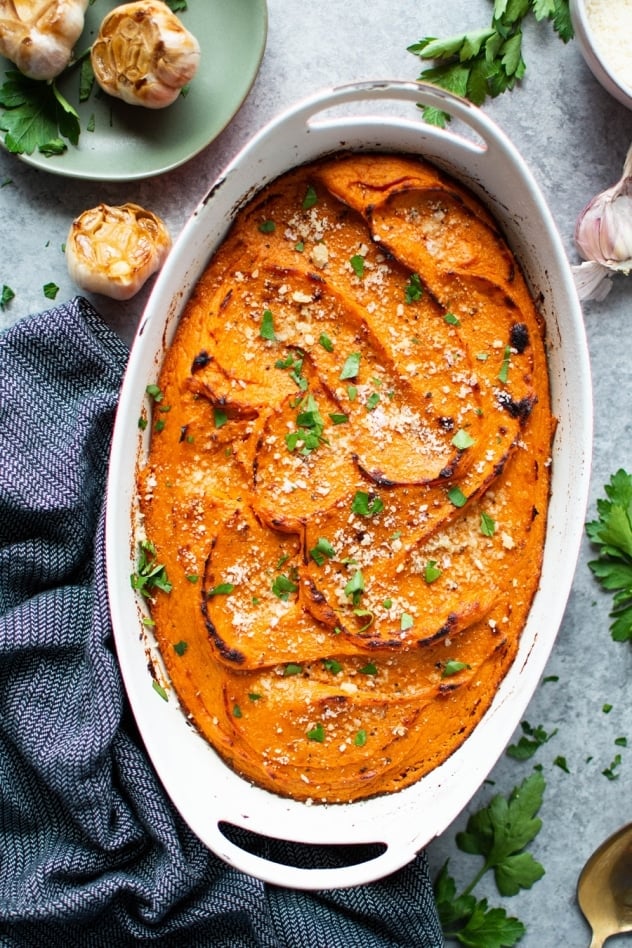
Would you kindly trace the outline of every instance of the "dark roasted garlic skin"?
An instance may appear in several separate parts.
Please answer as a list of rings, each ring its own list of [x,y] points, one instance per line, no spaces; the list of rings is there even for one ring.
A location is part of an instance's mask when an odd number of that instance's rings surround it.
[[[163,108],[173,103],[185,85],[191,81],[197,71],[200,55],[199,43],[167,5],[159,0],[148,2],[132,2],[117,7],[105,17],[91,51],[91,60],[96,80],[105,92],[130,104],[156,109]]]

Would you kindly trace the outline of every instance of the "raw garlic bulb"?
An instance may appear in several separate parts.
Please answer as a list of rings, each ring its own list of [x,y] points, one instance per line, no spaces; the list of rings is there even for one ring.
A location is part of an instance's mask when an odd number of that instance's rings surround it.
[[[84,27],[84,16],[89,0],[0,0],[0,54],[11,60],[24,75],[37,80],[51,80],[61,73],[69,63],[73,48]]]
[[[186,29],[167,5],[159,0],[148,2],[132,2],[117,7],[105,17],[91,51],[91,61],[96,80],[104,91],[130,104],[160,109],[173,103],[183,88],[195,75],[199,63],[200,49],[197,39]]]
[[[161,267],[171,247],[171,239],[165,224],[158,216],[133,203],[128,203],[121,206],[100,205],[84,212],[72,222],[66,245],[67,266],[70,276],[80,288],[120,300],[127,300],[137,293],[149,277]]]

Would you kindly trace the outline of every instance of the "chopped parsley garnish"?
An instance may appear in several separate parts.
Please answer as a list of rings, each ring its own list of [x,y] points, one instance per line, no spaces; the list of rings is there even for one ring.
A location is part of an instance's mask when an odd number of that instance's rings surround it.
[[[492,517],[483,511],[482,510],[480,521],[480,533],[485,536],[490,537],[494,537],[496,525]]]
[[[511,356],[511,346],[505,346],[503,354],[503,359],[501,367],[497,377],[503,384],[507,382],[508,378]]]
[[[382,501],[377,495],[368,493],[363,491],[357,491],[354,496],[351,507],[353,513],[361,516],[372,517],[379,513],[384,509],[384,505]]]
[[[272,342],[276,339],[272,312],[268,309],[263,312],[259,331],[260,337]]]
[[[340,380],[353,379],[357,377],[359,370],[361,358],[361,355],[358,351],[349,355],[346,359],[340,374]]]
[[[342,670],[342,666],[337,660],[333,659],[324,659],[323,662],[323,667],[328,671],[335,675],[339,674]]]
[[[294,663],[289,663],[285,665],[283,673],[284,677],[289,677],[303,673],[302,672],[302,665]]]
[[[405,299],[407,304],[411,304],[420,300],[423,295],[423,289],[419,275],[416,273],[412,273],[409,278],[408,282],[405,287]]]
[[[154,678],[152,681],[152,687],[156,692],[164,701],[168,701],[168,694],[165,688]]]
[[[295,383],[300,390],[305,391],[308,385],[307,380],[302,376],[303,356],[299,353],[290,353],[286,358],[275,362],[275,368],[289,370],[290,377]]]
[[[414,620],[412,616],[408,613],[404,612],[401,616],[400,621],[400,627],[401,631],[406,631],[412,628],[414,624]]]
[[[258,228],[261,233],[272,233],[276,230],[276,225],[274,221],[270,220],[265,220],[260,223]]]
[[[152,383],[146,386],[146,393],[155,403],[159,403],[163,400],[164,396],[162,392],[157,384]]]
[[[448,498],[453,505],[458,508],[463,507],[467,501],[466,497],[463,493],[460,488],[455,486],[448,490]]]
[[[153,591],[158,590],[167,593],[171,592],[172,586],[167,577],[166,567],[157,561],[157,554],[155,546],[150,540],[140,540],[137,564],[137,571],[130,576],[132,588],[145,597],[150,598]]]
[[[233,707],[233,716],[236,718],[241,718],[243,715],[242,711],[240,707],[236,702]]]
[[[325,738],[325,731],[323,726],[320,722],[315,725],[315,727],[308,731],[307,734],[308,739],[319,743],[323,743]]]
[[[602,775],[606,777],[609,780],[613,781],[619,778],[619,774],[617,771],[622,762],[622,757],[618,752],[614,757],[609,766],[602,771]]]
[[[285,443],[290,452],[297,450],[303,455],[308,455],[322,444],[328,444],[327,439],[323,436],[325,422],[318,409],[317,402],[309,392],[300,403],[296,421],[297,429],[285,435]]]
[[[315,206],[318,202],[318,198],[316,190],[313,186],[309,185],[307,189],[302,203],[302,207],[304,210],[308,210]]]
[[[319,342],[322,347],[328,352],[332,352],[334,348],[334,345],[332,341],[326,334],[322,333],[319,337]]]
[[[215,428],[220,428],[224,426],[228,421],[228,417],[227,413],[224,409],[214,406],[213,411],[214,422]]]
[[[331,544],[326,538],[320,537],[317,541],[316,545],[309,551],[312,558],[319,566],[322,566],[326,560],[335,557],[335,552],[333,547]]]
[[[377,407],[380,402],[380,397],[379,393],[375,392],[369,396],[366,403],[366,407],[367,411],[373,411]]]
[[[523,732],[517,743],[509,745],[506,752],[509,757],[519,760],[526,760],[531,758],[541,746],[548,742],[553,737],[558,733],[556,729],[549,733],[540,725],[533,727],[526,721],[521,721],[521,727]]]
[[[426,583],[430,584],[436,581],[442,574],[442,569],[437,564],[435,560],[429,560],[426,564],[424,570],[424,578]]]
[[[360,279],[364,276],[365,262],[364,258],[361,254],[356,254],[350,258],[349,262],[353,271],[356,276]]]
[[[173,645],[174,650],[178,656],[183,656],[188,648],[188,643],[182,640]]]
[[[329,413],[329,417],[334,425],[346,424],[349,420],[349,415],[342,413]]]
[[[450,660],[445,663],[442,671],[441,678],[450,677],[462,671],[470,668],[470,665],[461,661],[454,660]]]
[[[378,674],[377,666],[373,663],[369,662],[359,669],[359,673],[365,675],[374,676]]]
[[[1,289],[0,294],[0,310],[4,311],[12,300],[15,298],[15,293],[8,285],[4,284]]]
[[[356,571],[350,580],[346,584],[344,591],[347,596],[352,598],[354,605],[356,605],[365,587],[363,575],[360,570],[356,570]]]
[[[271,587],[273,594],[283,601],[288,601],[290,595],[298,590],[298,585],[291,577],[283,574],[280,574],[275,577]]]
[[[231,594],[234,590],[234,584],[229,582],[225,582],[217,585],[208,591],[207,591],[206,595],[208,598],[213,597],[219,595],[227,595]]]
[[[366,730],[362,729],[356,733],[354,740],[354,744],[359,747],[365,746],[367,739],[367,735]]]
[[[443,317],[445,322],[450,325],[457,327],[461,325],[461,323],[457,316],[450,312],[446,312]]]
[[[459,429],[451,440],[451,444],[459,450],[465,450],[471,447],[475,444],[475,439],[464,429]]]
[[[43,293],[46,298],[51,300],[55,299],[59,291],[59,286],[52,282],[50,282],[43,285]]]

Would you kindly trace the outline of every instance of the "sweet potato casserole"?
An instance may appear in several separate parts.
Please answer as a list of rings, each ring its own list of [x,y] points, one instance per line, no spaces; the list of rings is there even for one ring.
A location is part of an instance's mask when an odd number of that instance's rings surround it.
[[[140,421],[151,426],[150,455],[138,478],[145,537],[137,582],[144,584],[156,635],[172,686],[195,727],[241,776],[277,794],[315,803],[348,802],[405,788],[442,762],[462,743],[486,711],[513,660],[539,579],[549,492],[549,459],[553,431],[543,326],[520,269],[491,216],[469,190],[423,161],[405,157],[347,154],[298,168],[269,184],[242,209],[192,294],[150,396],[151,410]]]

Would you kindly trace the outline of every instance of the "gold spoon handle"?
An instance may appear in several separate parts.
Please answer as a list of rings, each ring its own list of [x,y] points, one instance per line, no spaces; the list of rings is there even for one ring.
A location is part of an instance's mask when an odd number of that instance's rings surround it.
[[[594,932],[589,948],[602,948],[608,935],[603,936],[598,933]]]

